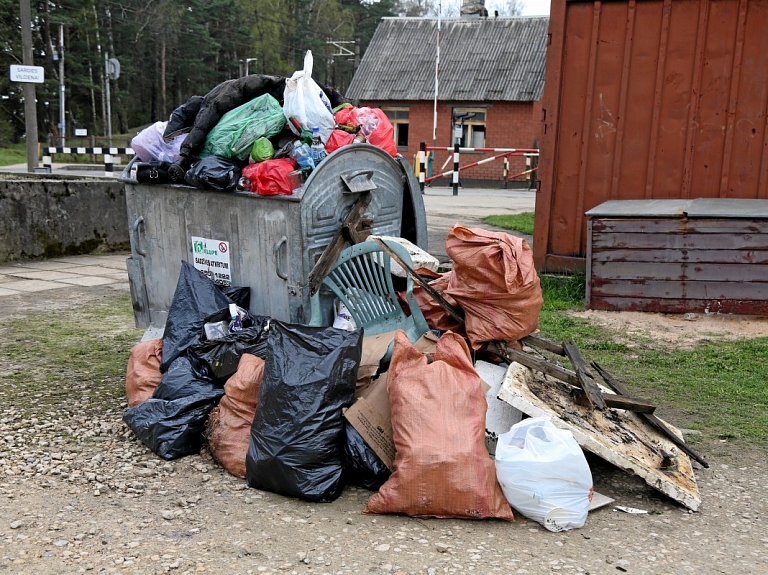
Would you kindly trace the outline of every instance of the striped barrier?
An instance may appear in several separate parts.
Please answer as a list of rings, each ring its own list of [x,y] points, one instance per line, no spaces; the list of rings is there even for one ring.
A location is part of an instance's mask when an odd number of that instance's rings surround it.
[[[52,158],[53,154],[81,154],[104,155],[104,175],[109,178],[114,176],[114,165],[113,156],[118,155],[135,155],[134,149],[130,148],[102,147],[45,147],[41,150],[43,155],[42,160],[43,167],[52,172]]]
[[[422,193],[425,185],[439,178],[451,176],[452,180],[453,195],[458,195],[459,179],[460,171],[475,167],[501,158],[504,160],[503,175],[505,189],[509,178],[509,156],[525,156],[527,170],[510,177],[528,176],[538,168],[531,168],[531,157],[538,157],[540,150],[533,148],[461,148],[457,143],[452,147],[443,147],[429,146],[422,142],[419,151],[419,182]],[[430,177],[426,177],[425,159],[427,151],[446,151],[453,152],[453,169]],[[494,153],[495,155],[464,166],[459,165],[461,152],[477,152]]]

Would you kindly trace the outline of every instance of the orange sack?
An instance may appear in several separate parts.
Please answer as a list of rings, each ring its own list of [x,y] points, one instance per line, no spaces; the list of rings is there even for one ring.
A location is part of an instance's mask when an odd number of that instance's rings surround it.
[[[506,341],[518,340],[534,332],[538,326],[538,318],[543,302],[540,280],[534,266],[532,250],[524,239],[502,232],[494,232],[481,229],[470,229],[456,224],[446,237],[446,251],[453,261],[452,274],[445,293],[455,299],[465,312],[466,332],[473,348],[478,349],[486,342],[501,340]]]
[[[413,289],[413,294],[426,321],[429,327],[447,331],[451,331],[464,334],[464,326],[457,321],[436,301],[423,289],[416,284]],[[449,284],[453,272],[447,272],[430,281],[429,286],[433,288],[449,303],[455,307],[460,307],[457,301],[447,294],[446,290]]]
[[[242,354],[237,371],[227,381],[224,387],[225,394],[217,407],[212,410],[208,420],[206,432],[212,456],[231,474],[240,478],[245,478],[245,461],[250,442],[251,427],[257,405],[259,390],[263,376],[265,363],[261,358],[250,354]]]
[[[161,380],[160,364],[162,360],[162,339],[144,341],[131,348],[126,373],[126,392],[129,407],[133,407],[152,397],[155,389],[159,384]]]
[[[387,482],[369,499],[364,514],[399,513],[414,516],[448,518],[495,518],[513,520],[512,511],[498,484],[494,465],[485,446],[485,421],[487,406],[481,380],[473,366],[468,347],[461,337],[449,331],[441,337],[432,363],[409,342],[403,330],[396,333],[387,385],[391,408],[391,420],[396,451],[394,471]]]

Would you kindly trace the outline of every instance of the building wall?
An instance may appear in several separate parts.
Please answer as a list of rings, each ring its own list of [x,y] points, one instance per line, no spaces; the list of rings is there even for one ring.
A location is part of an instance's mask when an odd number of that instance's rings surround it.
[[[486,110],[486,138],[484,147],[495,148],[532,148],[541,135],[541,102],[442,102],[438,101],[436,146],[453,146],[452,109],[457,108],[482,108]],[[361,101],[360,106],[408,108],[409,112],[409,135],[407,148],[400,146],[399,151],[414,165],[420,142],[433,145],[433,114],[434,106],[432,101],[407,102],[393,101]],[[499,159],[461,172],[461,179],[494,182],[503,182],[503,161]],[[433,175],[452,169],[452,158],[443,164],[453,153],[439,150],[433,159]],[[462,153],[460,164],[464,166],[494,155],[493,153],[481,153]],[[521,157],[510,157],[510,177],[525,170],[525,159]],[[525,182],[527,177],[522,176],[510,180]]]

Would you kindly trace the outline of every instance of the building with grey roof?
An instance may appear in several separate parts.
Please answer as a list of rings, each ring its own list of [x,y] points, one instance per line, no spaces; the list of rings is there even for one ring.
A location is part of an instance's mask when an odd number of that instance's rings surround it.
[[[451,146],[458,124],[461,147],[484,148],[531,148],[538,139],[542,113],[540,103],[543,91],[549,17],[486,18],[474,16],[441,21],[436,137],[433,141],[436,54],[438,34],[436,18],[384,18],[379,25],[347,91],[347,96],[364,105],[379,107],[385,110],[395,126],[395,138],[400,152],[412,162],[421,142],[441,147]],[[496,160],[461,172],[464,180],[502,180],[502,163]],[[449,169],[451,165],[442,166],[449,152],[439,151],[433,157],[432,172],[436,174]],[[462,165],[476,162],[492,153],[462,153]],[[512,175],[525,170],[525,159],[512,157],[510,171]],[[523,175],[519,180],[528,181]]]

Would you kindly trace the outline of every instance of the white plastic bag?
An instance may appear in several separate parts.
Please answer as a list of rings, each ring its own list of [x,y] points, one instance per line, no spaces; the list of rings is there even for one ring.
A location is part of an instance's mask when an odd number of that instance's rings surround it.
[[[313,58],[311,50],[307,50],[304,61],[304,69],[294,73],[286,82],[283,107],[285,116],[292,131],[298,135],[304,130],[311,133],[313,127],[318,127],[320,131],[320,136],[323,143],[327,142],[335,126],[335,120],[330,102],[324,92],[311,77],[313,66]]]
[[[509,432],[500,435],[495,453],[497,477],[505,496],[511,505],[527,517],[540,523],[549,530],[557,532],[581,527],[585,524],[593,492],[592,476],[584,454],[570,432],[556,428],[548,417],[538,417],[524,420],[512,427]]]
[[[357,327],[355,322],[346,306],[340,300],[336,299],[334,303],[335,318],[334,320],[333,327],[350,331],[354,331]]]
[[[142,162],[160,161],[172,163],[177,162],[180,158],[180,148],[188,133],[179,134],[168,143],[163,140],[163,134],[168,123],[158,121],[138,133],[131,141],[131,147]]]

